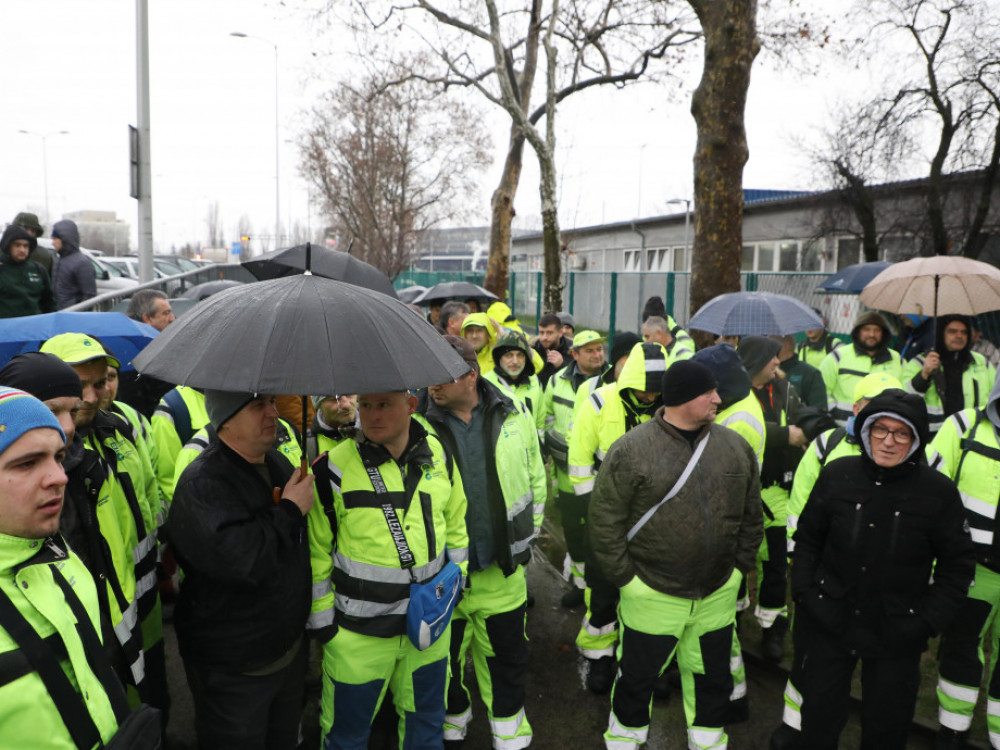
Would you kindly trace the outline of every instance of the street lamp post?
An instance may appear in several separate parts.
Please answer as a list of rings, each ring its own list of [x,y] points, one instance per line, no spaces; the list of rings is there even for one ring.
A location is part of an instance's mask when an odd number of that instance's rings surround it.
[[[50,221],[47,175],[47,140],[50,136],[69,134],[69,130],[64,130],[45,133],[41,133],[20,129],[17,133],[35,136],[41,138],[43,153],[43,180],[45,207],[46,221]]]
[[[275,117],[274,131],[275,137],[275,249],[279,246],[281,237],[280,200],[280,172],[279,163],[280,146],[279,123],[279,108],[278,47],[277,43],[269,39],[240,32],[231,32],[230,36],[240,38],[257,40],[271,45],[274,50],[274,85],[275,101],[274,105]]]
[[[685,219],[684,240],[685,262],[685,267],[690,267],[691,261],[689,254],[689,237],[690,215],[690,211],[692,200],[676,198],[666,201],[667,205],[674,204],[685,204]]]

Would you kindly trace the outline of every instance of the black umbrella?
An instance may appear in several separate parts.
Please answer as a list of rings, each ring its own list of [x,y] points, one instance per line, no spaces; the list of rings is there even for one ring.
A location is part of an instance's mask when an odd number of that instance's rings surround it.
[[[398,290],[397,291],[397,295],[400,300],[406,303],[412,303],[425,292],[428,288],[421,285],[415,285]]]
[[[451,381],[468,371],[468,366],[434,328],[397,300],[364,288],[307,274],[239,286],[213,295],[167,328],[133,361],[139,372],[171,382],[206,388],[274,394],[299,394],[368,393],[407,390]]]
[[[279,278],[301,274],[307,270],[316,275],[376,291],[395,298],[397,295],[389,278],[376,268],[346,253],[307,244],[275,250],[241,264],[257,278],[263,280]]]
[[[475,298],[481,300],[497,301],[498,297],[484,288],[471,282],[458,281],[456,282],[444,282],[434,285],[413,302],[418,305],[427,306],[433,303],[442,302],[452,299],[464,300],[470,298]]]
[[[204,282],[193,286],[182,293],[178,298],[200,301],[216,293],[233,287],[242,285],[244,282],[236,280],[227,279]]]

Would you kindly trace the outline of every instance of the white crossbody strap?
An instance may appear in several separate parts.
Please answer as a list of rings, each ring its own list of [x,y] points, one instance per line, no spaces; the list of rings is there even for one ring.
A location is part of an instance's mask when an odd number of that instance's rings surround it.
[[[683,472],[673,486],[661,501],[647,511],[631,529],[627,535],[627,541],[631,541],[638,532],[659,508],[674,497],[682,488],[693,471],[703,452],[709,438],[710,431],[698,444],[693,454],[689,460]]]

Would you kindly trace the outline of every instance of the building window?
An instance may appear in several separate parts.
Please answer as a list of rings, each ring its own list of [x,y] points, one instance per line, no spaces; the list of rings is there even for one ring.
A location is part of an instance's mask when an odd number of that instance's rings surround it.
[[[770,243],[762,243],[757,246],[757,260],[755,270],[762,271],[773,271],[775,264],[775,246]]]
[[[803,244],[801,262],[801,270],[818,272],[823,270],[823,240],[811,240]]]
[[[838,238],[837,243],[837,257],[836,261],[837,271],[849,266],[861,262],[861,241],[857,238]]]
[[[754,271],[755,248],[753,245],[744,245],[742,253],[741,271]]]
[[[650,249],[646,251],[646,270],[652,271],[657,270],[657,249]]]
[[[686,258],[685,247],[677,247],[673,249],[673,264],[672,269],[675,271],[687,271],[688,269]]]
[[[779,271],[798,271],[798,242],[782,242],[779,246]]]

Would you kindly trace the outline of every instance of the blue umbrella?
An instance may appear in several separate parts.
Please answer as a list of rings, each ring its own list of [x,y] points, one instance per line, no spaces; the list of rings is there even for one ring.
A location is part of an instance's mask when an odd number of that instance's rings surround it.
[[[131,360],[151,341],[157,336],[158,331],[150,325],[136,321],[119,312],[58,312],[46,314],[4,319],[0,319],[0,367],[18,353],[38,350],[43,342],[55,335],[63,333],[83,333],[99,339],[105,346],[122,364],[122,370],[132,370]]]
[[[802,302],[786,295],[763,292],[737,292],[718,296],[701,307],[689,321],[688,327],[721,335],[785,335],[824,327],[821,318],[810,308]]]
[[[829,292],[849,294],[859,294],[864,287],[880,273],[892,264],[883,260],[878,262],[861,263],[848,266],[827,277],[817,288]]]

